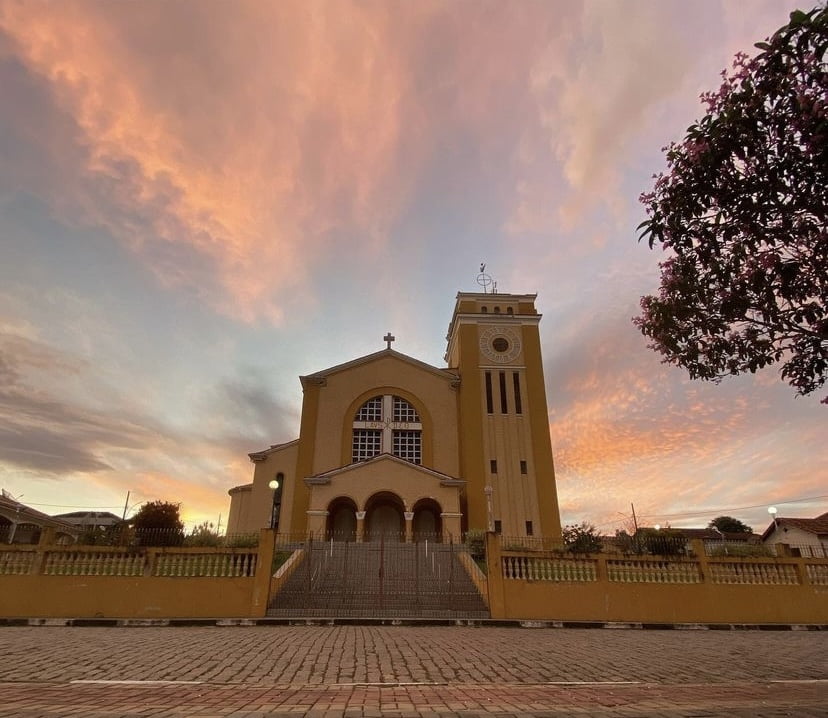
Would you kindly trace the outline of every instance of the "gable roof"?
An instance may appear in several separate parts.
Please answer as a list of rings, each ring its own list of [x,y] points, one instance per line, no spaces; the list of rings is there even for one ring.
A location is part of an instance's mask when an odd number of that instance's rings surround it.
[[[723,538],[728,541],[756,542],[760,540],[760,536],[752,532],[720,532],[710,527],[700,528],[675,528],[671,527],[670,530],[681,533],[686,539],[696,539],[717,541],[721,541]]]
[[[790,518],[778,517],[771,523],[762,535],[763,540],[767,538],[773,532],[776,527],[788,527],[797,528],[806,532],[821,536],[828,536],[828,511],[814,518],[802,518],[794,517]]]
[[[265,460],[269,455],[298,443],[299,439],[298,438],[287,442],[272,445],[268,448],[257,452],[252,452],[247,455],[252,462]]]
[[[304,376],[299,376],[303,386],[307,383],[317,383],[324,380],[331,375],[386,358],[393,358],[404,362],[450,381],[459,381],[459,374],[449,369],[438,368],[392,349],[387,348],[365,356]]]
[[[89,510],[85,511],[78,511],[54,515],[55,518],[74,525],[87,526],[109,526],[121,523],[123,519],[111,512],[105,511],[100,511]]]
[[[0,515],[8,521],[19,524],[32,524],[44,527],[52,527],[71,532],[77,532],[77,527],[59,518],[53,517],[26,505],[12,498],[4,493],[0,497]]]
[[[466,481],[418,464],[400,458],[387,453],[381,453],[369,459],[349,464],[306,478],[305,483],[309,485],[330,483],[331,479],[342,474],[368,466],[375,463],[384,462],[392,462],[419,472],[427,474],[439,480],[443,486],[460,486],[465,485]]]

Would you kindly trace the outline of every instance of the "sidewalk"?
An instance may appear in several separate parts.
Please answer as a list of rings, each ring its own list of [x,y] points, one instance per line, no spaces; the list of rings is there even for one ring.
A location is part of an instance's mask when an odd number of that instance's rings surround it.
[[[650,716],[659,718],[776,716],[828,717],[828,632],[818,631],[728,631],[530,630],[504,627],[380,626],[253,626],[240,628],[202,627],[162,628],[8,627],[0,630],[0,716],[183,716],[203,718],[301,715],[406,718],[448,716]]]

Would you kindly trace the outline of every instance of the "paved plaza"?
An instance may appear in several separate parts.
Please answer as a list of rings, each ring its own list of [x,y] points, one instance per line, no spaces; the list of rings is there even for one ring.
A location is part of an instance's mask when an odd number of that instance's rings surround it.
[[[447,716],[592,716],[599,718],[643,716],[665,718],[814,716],[828,717],[828,632],[806,631],[620,630],[429,626],[318,626],[81,628],[77,627],[0,627],[0,717],[83,716],[187,716],[191,718],[284,716],[425,717]]]

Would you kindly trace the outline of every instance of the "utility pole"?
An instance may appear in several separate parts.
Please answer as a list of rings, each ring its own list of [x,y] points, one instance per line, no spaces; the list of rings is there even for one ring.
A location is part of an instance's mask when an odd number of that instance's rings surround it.
[[[128,508],[130,493],[130,491],[128,491],[126,497],[124,508],[123,512],[122,521],[125,521]]]
[[[634,507],[634,505],[631,501],[632,516],[634,525],[635,534],[637,534],[638,530],[638,526]]]

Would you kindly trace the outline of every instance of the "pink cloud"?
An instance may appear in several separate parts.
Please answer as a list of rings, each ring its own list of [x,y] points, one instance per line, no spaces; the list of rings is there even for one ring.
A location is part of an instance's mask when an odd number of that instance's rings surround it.
[[[821,408],[815,400],[809,404],[815,425],[802,424],[802,402],[794,399],[786,386],[768,382],[766,375],[739,378],[717,385],[691,381],[682,370],[661,365],[656,355],[642,348],[643,340],[612,311],[599,321],[575,312],[559,329],[570,350],[547,361],[550,399],[550,427],[563,520],[588,520],[598,523],[623,521],[631,501],[648,521],[664,523],[673,514],[701,509],[748,506],[821,494],[824,475],[814,468],[811,457],[825,455],[819,423]],[[796,419],[796,424],[786,424],[786,412]]]
[[[84,208],[83,222],[103,226],[133,250],[166,285],[190,287],[222,311],[249,321],[261,316],[279,323],[295,292],[306,293],[309,268],[332,247],[331,231],[343,226],[355,230],[369,245],[383,242],[407,181],[404,174],[395,174],[403,119],[400,98],[404,86],[393,45],[392,13],[359,6],[339,10],[305,3],[270,5],[247,4],[188,6],[186,13],[165,4],[111,6],[70,2],[55,4],[4,4],[0,25],[12,40],[20,62],[48,84],[57,104],[75,121],[82,151],[73,200]],[[189,41],[197,29],[201,40]]]

